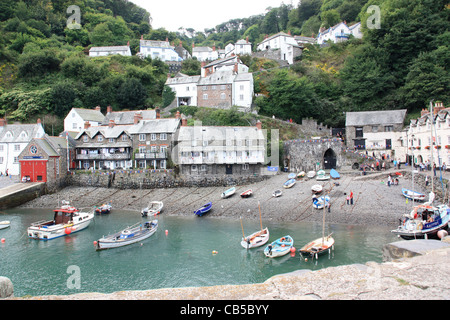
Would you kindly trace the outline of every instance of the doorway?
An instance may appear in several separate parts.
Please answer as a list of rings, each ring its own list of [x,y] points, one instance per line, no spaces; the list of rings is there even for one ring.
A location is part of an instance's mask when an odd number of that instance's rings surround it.
[[[337,161],[336,153],[330,148],[325,151],[323,160],[324,164],[324,169],[336,169],[336,165]]]

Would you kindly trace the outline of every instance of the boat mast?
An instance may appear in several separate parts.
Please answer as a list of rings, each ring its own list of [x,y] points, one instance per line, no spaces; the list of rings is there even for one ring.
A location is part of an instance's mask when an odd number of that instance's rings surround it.
[[[430,118],[431,122],[430,133],[430,152],[431,150],[430,163],[431,169],[433,170],[434,163],[433,156],[433,124],[434,120],[433,109],[433,100],[431,100],[430,103]],[[433,176],[431,176],[431,181],[432,191],[434,194],[434,180]]]
[[[258,200],[259,213],[260,217],[260,221],[261,231],[263,230],[262,222],[261,211],[260,207],[260,203]]]

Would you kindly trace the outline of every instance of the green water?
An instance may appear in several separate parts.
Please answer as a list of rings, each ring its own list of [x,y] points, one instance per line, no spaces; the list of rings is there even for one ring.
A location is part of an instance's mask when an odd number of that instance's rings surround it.
[[[383,245],[396,240],[388,228],[338,225],[327,225],[326,232],[332,232],[336,242],[335,251],[330,255],[321,256],[318,261],[303,261],[298,255],[269,259],[264,256],[262,247],[247,251],[240,246],[242,232],[240,220],[220,219],[207,216],[169,217],[162,214],[158,217],[159,227],[155,234],[142,242],[125,247],[95,252],[93,241],[143,220],[138,212],[113,211],[110,215],[97,216],[88,228],[68,236],[48,241],[29,240],[25,231],[32,222],[52,218],[52,210],[32,209],[13,209],[0,214],[0,220],[11,220],[11,227],[0,231],[0,237],[6,240],[0,244],[0,275],[12,279],[15,297],[27,295],[73,294],[83,292],[101,292],[106,293],[125,290],[140,290],[175,287],[260,283],[274,275],[302,269],[316,270],[324,267],[373,261],[381,262]],[[297,249],[308,242],[321,236],[322,225],[314,223],[279,223],[262,221],[270,229],[270,242],[284,235],[291,235],[294,239],[294,245]],[[259,229],[259,221],[247,220],[243,217],[244,233],[249,234]],[[74,273],[68,266],[75,266],[79,273]],[[77,275],[76,282],[70,280]]]

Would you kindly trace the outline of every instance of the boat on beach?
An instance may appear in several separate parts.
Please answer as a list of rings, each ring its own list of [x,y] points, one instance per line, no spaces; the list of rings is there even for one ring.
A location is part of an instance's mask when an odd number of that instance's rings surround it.
[[[208,202],[197,210],[193,212],[196,214],[196,215],[201,217],[202,216],[211,210],[212,206],[212,202]]]
[[[91,222],[94,218],[94,212],[81,212],[76,208],[70,205],[70,201],[62,201],[62,206],[54,210],[54,216],[53,220],[46,221],[44,220],[32,223],[30,227],[27,230],[28,236],[33,239],[44,240],[49,240],[68,235],[82,230],[88,227]]]
[[[296,177],[296,173],[291,173],[288,175],[288,179],[295,179]]]
[[[307,177],[311,179],[312,178],[316,175],[316,172],[314,171],[308,171],[307,176]]]
[[[306,174],[305,171],[302,171],[297,174],[297,179],[303,179],[301,178],[305,177]]]
[[[314,185],[311,188],[312,193],[316,194],[320,194],[323,190],[323,186],[318,184]]]
[[[264,253],[266,257],[270,257],[271,258],[283,256],[290,252],[290,251],[293,246],[294,241],[292,237],[288,235],[285,236],[280,238],[276,240],[271,243],[264,249]]]
[[[162,201],[151,201],[148,205],[148,206],[142,209],[141,212],[142,217],[153,216],[159,215],[161,212],[164,206]]]
[[[241,197],[243,198],[247,198],[251,196],[252,194],[252,189],[249,189],[245,191],[240,194]]]
[[[324,207],[324,205],[326,205],[330,203],[330,197],[326,195],[326,196],[317,197],[315,194],[312,199],[313,203],[313,207],[317,209],[323,209]]]
[[[132,226],[128,227],[123,230],[119,232],[102,238],[98,240],[95,244],[96,250],[100,250],[120,247],[132,244],[146,239],[155,233],[158,227],[158,220],[154,219],[156,220],[148,221],[144,223],[140,222]]]
[[[10,227],[10,221],[6,220],[4,221],[0,221],[0,230],[3,229]]]
[[[280,189],[276,190],[275,190],[272,195],[274,197],[280,197],[282,194],[282,190],[278,190]]]
[[[330,172],[330,177],[333,179],[340,179],[340,175],[335,169],[331,169]]]
[[[259,201],[258,203],[259,212],[260,218],[260,225],[261,229],[255,232],[248,236],[245,236],[244,231],[244,229],[242,223],[242,219],[240,219],[241,221],[241,225],[243,236],[241,242],[241,246],[247,249],[249,249],[259,247],[267,243],[267,242],[269,238],[269,231],[267,227],[263,229],[262,222],[261,211]]]
[[[294,186],[296,182],[296,180],[294,179],[290,179],[286,181],[283,185],[284,188],[290,188]]]
[[[112,206],[112,205],[108,203],[109,204],[103,204],[100,206],[95,208],[95,213],[100,214],[109,214],[111,212]]]
[[[423,201],[426,199],[426,195],[415,191],[404,188],[402,188],[402,193],[405,198],[416,201]]]
[[[236,187],[232,187],[228,189],[221,194],[221,198],[225,199],[226,198],[230,197],[231,196],[235,193],[236,189]]]
[[[329,180],[330,178],[330,176],[325,174],[327,173],[323,170],[319,170],[317,173],[316,180],[318,181],[322,181]]]

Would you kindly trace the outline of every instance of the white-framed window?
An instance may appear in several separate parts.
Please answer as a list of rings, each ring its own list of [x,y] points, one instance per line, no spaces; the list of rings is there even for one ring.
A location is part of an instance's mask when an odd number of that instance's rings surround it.
[[[127,135],[125,134],[123,135],[122,136],[122,141],[127,141],[128,139]]]
[[[207,165],[203,164],[200,166],[200,171],[205,172],[207,171]]]
[[[139,134],[139,141],[145,141],[146,139],[146,134]]]
[[[115,139],[113,138],[109,138],[109,142],[112,143],[116,142],[115,141]]]
[[[242,166],[242,170],[249,170],[249,164],[243,164]]]
[[[146,151],[146,147],[144,146],[139,146],[139,153],[145,153]]]
[[[220,99],[224,100],[225,98],[226,100],[226,94],[225,93],[221,93],[220,95]]]
[[[73,129],[77,129],[77,123],[73,123],[72,126]]]
[[[160,136],[160,140],[167,140],[167,134],[165,133],[161,133]]]
[[[20,151],[20,145],[19,144],[15,144],[14,147],[14,151]]]
[[[197,165],[191,165],[191,171],[197,171],[198,170]]]
[[[145,168],[145,166],[146,162],[142,160],[140,161],[139,162],[139,168]]]
[[[203,94],[203,100],[208,100],[208,94]]]
[[[102,142],[103,140],[103,136],[99,135],[97,138],[98,143],[99,142]]]
[[[83,136],[83,142],[88,142],[89,139],[87,135]]]
[[[3,164],[4,160],[4,157],[0,157],[0,164]]]
[[[151,152],[155,153],[156,151],[157,153],[157,146],[153,145],[151,147]]]
[[[151,136],[151,140],[154,140],[152,141],[157,140],[157,135],[154,133],[152,133]]]

